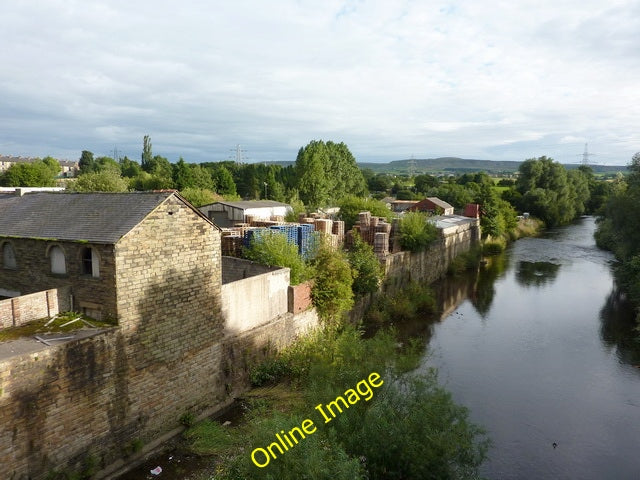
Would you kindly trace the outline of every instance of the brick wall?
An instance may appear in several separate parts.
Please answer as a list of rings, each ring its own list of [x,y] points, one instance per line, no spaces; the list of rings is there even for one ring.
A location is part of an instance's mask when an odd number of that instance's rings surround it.
[[[114,318],[116,314],[115,290],[115,267],[113,245],[91,244],[83,242],[70,242],[39,239],[11,239],[7,240],[0,238],[0,242],[9,241],[14,249],[17,265],[16,269],[0,268],[0,288],[17,291],[24,295],[55,288],[67,287],[71,289],[74,299],[73,310],[80,311],[83,305],[88,305],[100,310],[102,319]],[[93,248],[100,259],[100,277],[96,278],[82,273],[82,251],[88,247]],[[63,275],[51,274],[51,265],[48,253],[53,245],[59,246],[64,251],[67,274]]]
[[[59,313],[70,310],[70,299],[71,291],[70,287],[61,287],[61,288],[48,290],[0,301],[0,329],[3,328],[19,326],[31,321],[54,316]]]
[[[289,286],[288,307],[288,311],[292,313],[299,313],[312,307],[312,300],[311,293],[312,283],[309,281],[293,286]]]

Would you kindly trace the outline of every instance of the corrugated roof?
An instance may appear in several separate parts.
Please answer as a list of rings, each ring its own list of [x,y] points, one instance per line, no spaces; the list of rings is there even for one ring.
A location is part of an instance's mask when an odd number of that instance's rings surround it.
[[[0,195],[0,236],[6,236],[28,238],[41,238],[65,240],[81,240],[96,243],[115,243],[140,222],[154,209],[172,195],[171,191],[161,192],[112,193],[52,193],[46,192],[32,193],[21,196]]]
[[[233,201],[215,202],[211,204],[200,207],[201,209],[211,205],[221,204],[245,210],[251,208],[263,208],[268,207],[289,206],[288,204],[280,202],[269,200],[251,200],[247,201]]]

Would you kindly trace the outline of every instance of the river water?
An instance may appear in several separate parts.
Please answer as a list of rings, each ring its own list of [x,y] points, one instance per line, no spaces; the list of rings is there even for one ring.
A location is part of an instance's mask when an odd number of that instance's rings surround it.
[[[421,367],[437,366],[441,383],[451,391],[456,402],[469,406],[471,419],[485,428],[493,442],[488,460],[482,469],[483,475],[494,480],[517,479],[640,479],[640,346],[632,337],[632,311],[616,291],[611,271],[613,256],[596,248],[593,238],[594,219],[586,217],[569,226],[548,231],[542,237],[521,239],[510,246],[502,256],[492,258],[488,265],[465,277],[442,281],[438,286],[447,313],[424,334],[430,336],[428,352]]]

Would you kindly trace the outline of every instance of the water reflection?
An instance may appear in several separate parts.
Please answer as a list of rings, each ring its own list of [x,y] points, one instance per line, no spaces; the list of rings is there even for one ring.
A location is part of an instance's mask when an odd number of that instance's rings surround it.
[[[557,276],[560,266],[559,264],[543,261],[519,261],[517,267],[515,280],[521,285],[527,287],[531,286],[536,287],[542,286],[549,283],[553,283]]]
[[[600,331],[600,336],[604,345],[611,349],[615,349],[618,359],[623,363],[633,365],[640,368],[640,341],[634,331],[636,327],[635,316],[635,310],[621,291],[616,286],[608,296],[603,306],[600,311],[601,326]]]

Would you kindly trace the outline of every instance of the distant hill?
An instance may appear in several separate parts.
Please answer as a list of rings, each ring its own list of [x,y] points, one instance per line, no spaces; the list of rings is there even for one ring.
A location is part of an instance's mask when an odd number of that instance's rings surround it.
[[[464,159],[456,157],[440,157],[433,159],[413,159],[397,160],[386,163],[358,162],[360,168],[368,168],[377,173],[408,174],[411,168],[415,174],[422,174],[426,173],[433,174],[457,174],[484,171],[490,174],[507,174],[516,172],[522,161],[499,161],[472,159]],[[607,173],[626,172],[627,166],[589,165],[595,173]],[[291,161],[274,161],[265,163],[280,165],[284,167],[296,163]],[[581,164],[564,164],[565,168],[570,169],[578,168]]]
[[[458,157],[441,157],[433,159],[414,159],[398,160],[387,163],[357,163],[362,168],[369,168],[378,173],[408,174],[411,168],[417,174],[427,173],[431,174],[440,173],[450,173],[457,174],[484,171],[490,174],[507,174],[517,171],[522,161],[499,161],[456,158]],[[614,173],[619,171],[626,172],[626,166],[590,165],[595,173]],[[570,169],[578,168],[581,164],[564,164],[565,168]]]

